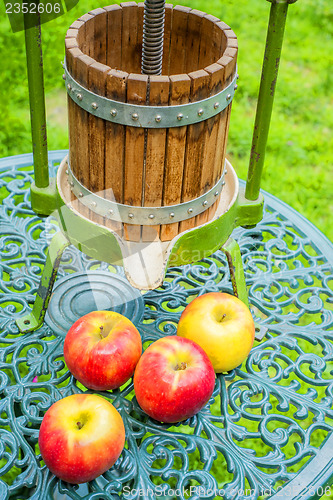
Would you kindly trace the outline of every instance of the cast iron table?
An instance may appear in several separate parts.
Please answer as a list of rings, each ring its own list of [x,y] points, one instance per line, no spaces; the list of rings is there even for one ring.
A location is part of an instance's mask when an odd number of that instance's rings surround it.
[[[269,328],[265,338],[255,344],[246,363],[227,374],[218,376],[212,400],[198,415],[176,426],[163,425],[146,417],[138,407],[130,382],[121,390],[105,393],[120,411],[126,427],[127,444],[120,458],[112,469],[91,483],[79,486],[66,484],[53,476],[43,464],[37,445],[38,431],[44,413],[55,400],[87,390],[74,380],[65,367],[62,354],[63,338],[69,323],[82,312],[83,302],[90,307],[114,307],[132,319],[141,333],[144,344],[165,335],[174,335],[181,312],[189,301],[201,294],[213,291],[232,291],[225,255],[219,251],[197,264],[169,269],[162,287],[144,294],[132,290],[123,277],[122,268],[95,261],[70,246],[64,255],[46,320],[39,330],[23,335],[19,334],[15,319],[29,312],[34,300],[50,239],[57,229],[52,218],[42,220],[30,209],[29,190],[32,173],[32,154],[0,159],[0,192],[3,202],[0,208],[1,298],[0,325],[1,329],[0,368],[1,409],[0,414],[0,499],[36,499],[191,498],[259,499],[264,498],[296,499],[319,498],[326,492],[326,498],[332,498],[333,456],[332,409],[333,387],[332,276],[333,246],[314,226],[287,205],[265,192],[265,217],[254,229],[236,229],[233,234],[241,249],[251,307],[255,320]],[[67,151],[57,151],[49,153],[50,169],[52,175]]]

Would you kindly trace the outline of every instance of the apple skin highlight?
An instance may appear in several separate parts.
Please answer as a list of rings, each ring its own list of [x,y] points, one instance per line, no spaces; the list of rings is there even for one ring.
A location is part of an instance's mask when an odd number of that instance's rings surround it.
[[[49,408],[44,417],[40,428],[38,443],[43,460],[51,472],[64,481],[75,484],[85,483],[94,479],[112,467],[122,452],[125,442],[125,430],[121,416],[111,403],[98,395],[86,394],[76,394],[64,398],[56,402]]]
[[[249,308],[238,298],[228,293],[211,292],[196,298],[186,307],[181,316],[178,324],[177,335],[181,337],[190,339],[196,342],[202,347],[209,357],[216,373],[227,372],[238,366],[247,358],[253,345],[255,333],[255,325]]]
[[[212,395],[215,383],[215,372],[208,357],[200,346],[190,340],[174,336],[166,336],[152,343],[143,354],[138,363],[134,375],[134,389],[137,400],[141,408],[151,417],[161,422],[172,423],[184,420],[192,416],[202,409]]]
[[[64,356],[67,367],[74,377],[86,387],[97,391],[106,390],[112,390],[120,387],[133,375],[135,367],[142,353],[142,344],[140,334],[132,322],[124,316],[118,313],[110,311],[94,311],[82,317],[74,323],[66,335],[64,343]]]

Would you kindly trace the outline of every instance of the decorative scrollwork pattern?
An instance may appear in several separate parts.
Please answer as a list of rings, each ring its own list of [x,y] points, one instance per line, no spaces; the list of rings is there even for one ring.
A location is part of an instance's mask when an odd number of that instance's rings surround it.
[[[14,320],[30,311],[38,287],[50,236],[56,231],[51,218],[43,221],[31,211],[29,197],[32,169],[31,154],[0,161],[0,194],[3,201],[0,210],[1,301],[0,322],[0,499],[110,499],[122,497],[134,500],[142,498],[212,499],[219,495],[227,500],[254,500],[276,495],[279,487],[293,484],[297,475],[306,484],[316,460],[322,460],[332,476],[333,466],[322,452],[323,446],[332,438],[333,406],[333,311],[332,246],[323,235],[298,214],[267,194],[264,218],[254,229],[236,229],[233,236],[240,244],[252,312],[256,320],[269,329],[263,341],[257,342],[243,365],[225,375],[218,375],[212,398],[201,412],[187,421],[172,426],[155,422],[142,412],[136,401],[131,381],[120,390],[102,393],[118,408],[125,423],[127,442],[122,454],[112,469],[88,485],[69,485],[55,478],[43,464],[38,447],[38,431],[44,414],[53,402],[71,394],[86,391],[68,372],[63,359],[63,342],[46,323],[35,332],[21,335]],[[232,291],[224,254],[218,251],[197,264],[168,269],[163,286],[144,295],[145,311],[137,326],[145,344],[165,335],[175,335],[181,311],[194,297],[212,291]],[[123,274],[122,268],[95,261],[70,246],[64,254],[57,279],[70,273],[92,269]],[[51,152],[49,169],[54,173],[65,152]]]

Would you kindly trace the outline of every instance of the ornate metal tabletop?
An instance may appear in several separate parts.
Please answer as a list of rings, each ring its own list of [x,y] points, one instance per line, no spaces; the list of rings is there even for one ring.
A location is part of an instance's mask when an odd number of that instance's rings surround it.
[[[29,312],[38,286],[49,241],[56,230],[51,218],[44,220],[35,215],[30,206],[29,193],[32,171],[32,154],[0,159],[0,194],[3,201],[0,210],[1,296],[0,401],[0,499],[111,499],[115,498],[212,499],[219,496],[227,499],[295,498],[333,498],[330,486],[333,475],[333,339],[332,284],[333,245],[311,224],[288,206],[266,193],[264,218],[254,229],[236,229],[233,234],[241,248],[251,309],[256,321],[269,328],[265,338],[255,344],[246,362],[226,375],[217,375],[213,397],[201,412],[187,421],[173,426],[161,424],[144,415],[136,402],[131,381],[119,390],[102,393],[117,407],[125,423],[127,442],[122,454],[112,469],[89,484],[79,486],[66,484],[53,476],[42,462],[37,443],[39,427],[45,412],[54,401],[74,393],[87,391],[68,372],[63,359],[63,336],[66,326],[57,321],[57,288],[67,287],[69,296],[80,283],[80,276],[87,274],[102,286],[102,297],[112,276],[126,289],[122,268],[95,261],[72,247],[66,250],[59,270],[55,291],[45,323],[33,333],[20,334],[15,323],[17,318]],[[162,287],[144,294],[134,292],[130,305],[120,309],[134,321],[142,336],[144,346],[162,336],[175,334],[180,314],[189,301],[201,294],[213,291],[232,291],[225,255],[219,251],[195,265],[169,269]],[[49,153],[50,168],[53,175],[66,151]],[[74,306],[65,306],[69,318]]]

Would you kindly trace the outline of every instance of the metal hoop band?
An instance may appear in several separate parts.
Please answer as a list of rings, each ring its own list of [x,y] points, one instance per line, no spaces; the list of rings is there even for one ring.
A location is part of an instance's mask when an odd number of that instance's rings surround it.
[[[146,207],[126,205],[112,201],[92,192],[82,185],[73,174],[70,168],[69,161],[67,160],[68,167],[65,172],[68,176],[68,182],[74,195],[79,199],[81,203],[100,216],[106,217],[111,220],[128,224],[147,225],[153,225],[168,224],[182,221],[193,217],[203,212],[215,203],[220,195],[225,184],[224,177],[226,170],[226,166],[220,179],[208,192],[193,200],[175,205],[158,207]],[[112,199],[112,189],[106,191],[102,194]]]
[[[224,89],[220,92],[203,100],[191,103],[174,106],[156,106],[136,105],[112,100],[96,94],[88,90],[78,83],[69,73],[65,62],[64,67],[65,72],[64,77],[67,91],[72,100],[79,106],[95,116],[111,122],[123,125],[148,128],[166,128],[183,126],[203,121],[216,115],[225,109],[232,101],[236,88],[237,70],[231,83]]]

